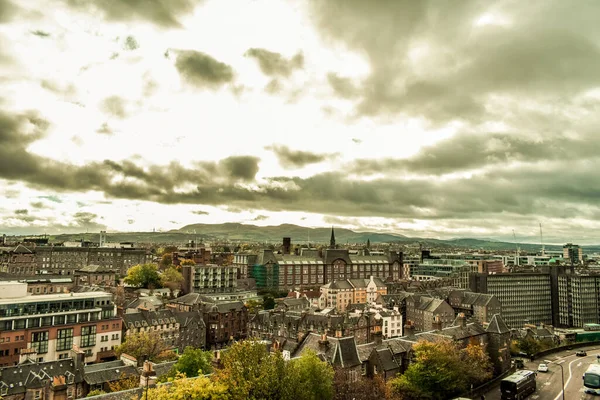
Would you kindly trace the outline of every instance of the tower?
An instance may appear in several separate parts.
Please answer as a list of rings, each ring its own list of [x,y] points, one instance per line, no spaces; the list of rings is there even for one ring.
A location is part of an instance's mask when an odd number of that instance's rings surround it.
[[[335,249],[336,247],[336,242],[335,238],[334,229],[332,225],[331,234],[330,243],[330,247],[331,249]]]
[[[104,247],[104,246],[106,242],[106,231],[100,231],[99,247]]]

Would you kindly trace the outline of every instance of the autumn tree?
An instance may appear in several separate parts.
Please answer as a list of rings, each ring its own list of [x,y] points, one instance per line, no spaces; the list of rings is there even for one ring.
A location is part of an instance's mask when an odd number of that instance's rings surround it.
[[[166,253],[161,255],[161,258],[159,262],[159,266],[163,269],[167,268],[173,265],[173,258],[172,253]]]
[[[315,352],[308,352],[301,357],[288,362],[285,369],[285,375],[282,395],[282,399],[311,400],[329,400],[333,398],[333,378],[334,372],[332,367],[327,363],[320,360]]]
[[[133,286],[144,288],[157,288],[161,287],[161,281],[157,266],[156,264],[139,264],[132,267],[127,271],[127,275],[124,279],[124,282]]]
[[[211,364],[212,358],[212,352],[187,346],[184,351],[172,368],[163,380],[167,380],[172,379],[179,375],[184,375],[187,377],[195,377],[199,375],[211,373],[213,369]]]
[[[155,362],[173,359],[174,354],[168,347],[157,332],[151,331],[153,332],[144,332],[136,333],[126,336],[125,342],[116,347],[115,352],[119,356],[124,353],[136,358],[139,361],[146,359]]]
[[[441,400],[457,396],[466,391],[471,384],[475,385],[490,378],[492,367],[488,356],[479,345],[471,344],[462,349],[454,342],[450,340],[421,341],[413,346],[414,356],[413,361],[402,376],[397,377],[390,381],[391,390],[403,400],[418,400],[422,399]]]
[[[174,297],[174,291],[181,288],[181,286],[184,280],[183,275],[174,267],[170,267],[164,271],[161,276],[160,279],[162,286],[169,288],[170,292],[171,298]]]
[[[140,383],[140,378],[136,375],[128,375],[122,372],[118,380],[111,382],[107,382],[111,392],[118,392],[126,390],[133,389],[139,387]]]
[[[334,400],[371,400],[392,399],[397,397],[392,396],[391,392],[387,386],[385,381],[378,375],[371,379],[364,376],[350,376],[349,372],[343,368],[336,368],[334,374],[333,380],[334,390]]]
[[[166,385],[158,385],[156,388],[148,389],[147,395],[144,399],[151,400],[187,400],[191,399],[198,400],[228,400],[232,399],[228,392],[227,386],[217,381],[216,382],[206,377],[202,376],[195,378],[188,379],[183,375],[178,375],[170,386]]]
[[[519,340],[517,345],[521,352],[523,352],[527,354],[528,355],[532,355],[540,351],[541,351],[541,343],[536,340],[530,337],[526,337],[520,340]]]
[[[216,380],[227,387],[232,400],[251,400],[268,399],[277,400],[282,399],[282,383],[285,375],[285,363],[280,352],[270,353],[265,344],[254,339],[250,339],[235,343],[226,351],[222,355],[222,368],[216,372]]]

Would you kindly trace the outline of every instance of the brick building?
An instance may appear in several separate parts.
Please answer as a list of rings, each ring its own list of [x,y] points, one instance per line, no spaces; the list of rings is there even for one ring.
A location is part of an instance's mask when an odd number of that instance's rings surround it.
[[[116,316],[112,295],[105,292],[93,292],[52,294],[33,296],[27,294],[27,284],[17,282],[1,282],[0,290],[0,366],[14,365],[19,361],[20,353],[26,349],[35,351],[37,362],[52,361],[69,357],[69,351],[76,345],[85,353],[85,363],[97,362],[115,357],[113,348],[121,343],[121,319]]]

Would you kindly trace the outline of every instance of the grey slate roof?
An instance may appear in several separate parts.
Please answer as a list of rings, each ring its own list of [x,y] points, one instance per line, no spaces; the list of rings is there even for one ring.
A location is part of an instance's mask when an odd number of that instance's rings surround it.
[[[177,323],[176,314],[178,314],[171,310],[159,310],[155,311],[147,311],[131,313],[127,313],[122,316],[124,323],[127,328],[136,328],[161,325],[166,324]]]
[[[391,351],[387,348],[376,349],[376,351],[379,359],[384,370],[385,371],[391,371],[400,368],[400,365],[396,361],[393,356]]]
[[[90,385],[100,384],[117,381],[124,377],[139,376],[139,373],[136,367],[124,364],[124,362],[120,360],[110,362],[95,364],[84,367],[84,380]]]
[[[27,389],[44,388],[50,380],[57,376],[65,376],[68,383],[70,378],[76,383],[82,382],[83,378],[83,369],[77,370],[74,360],[69,358],[62,360],[38,363],[26,363],[4,368],[0,368],[0,388],[4,388],[8,391],[6,396],[15,395],[25,393]]]
[[[342,338],[327,337],[328,346],[324,351],[319,343],[321,336],[314,333],[309,333],[300,345],[294,356],[300,356],[308,350],[312,350],[334,366],[340,366],[344,368],[350,368],[361,364],[360,358],[354,336]]]
[[[499,314],[494,314],[491,319],[489,325],[488,325],[486,330],[489,332],[493,333],[504,334],[510,332],[510,330],[507,326],[502,318]]]

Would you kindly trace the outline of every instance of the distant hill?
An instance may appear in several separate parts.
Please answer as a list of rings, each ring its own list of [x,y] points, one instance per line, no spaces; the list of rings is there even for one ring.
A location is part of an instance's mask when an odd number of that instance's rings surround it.
[[[227,241],[238,242],[281,243],[283,237],[290,237],[293,244],[326,244],[330,241],[331,228],[310,228],[289,224],[284,224],[276,226],[260,226],[237,223],[224,223],[222,224],[195,224],[187,225],[179,229],[165,232],[122,232],[108,233],[108,241],[115,242],[156,243],[174,243],[183,244],[189,240],[204,241]],[[334,228],[337,243],[366,243],[368,239],[372,243],[391,243],[417,246],[421,243],[424,248],[473,249],[506,251],[516,250],[517,244],[509,242],[496,241],[492,239],[485,239],[463,238],[446,240],[427,238],[409,237],[398,234],[371,232],[358,232],[342,228]],[[55,235],[50,237],[51,241],[73,241],[82,240],[99,241],[99,233],[83,233]],[[540,244],[524,243],[519,243],[518,246],[522,251],[535,252],[540,250]],[[600,244],[591,246],[582,246],[585,253],[600,252]],[[563,246],[555,245],[545,245],[546,250],[561,250]]]

